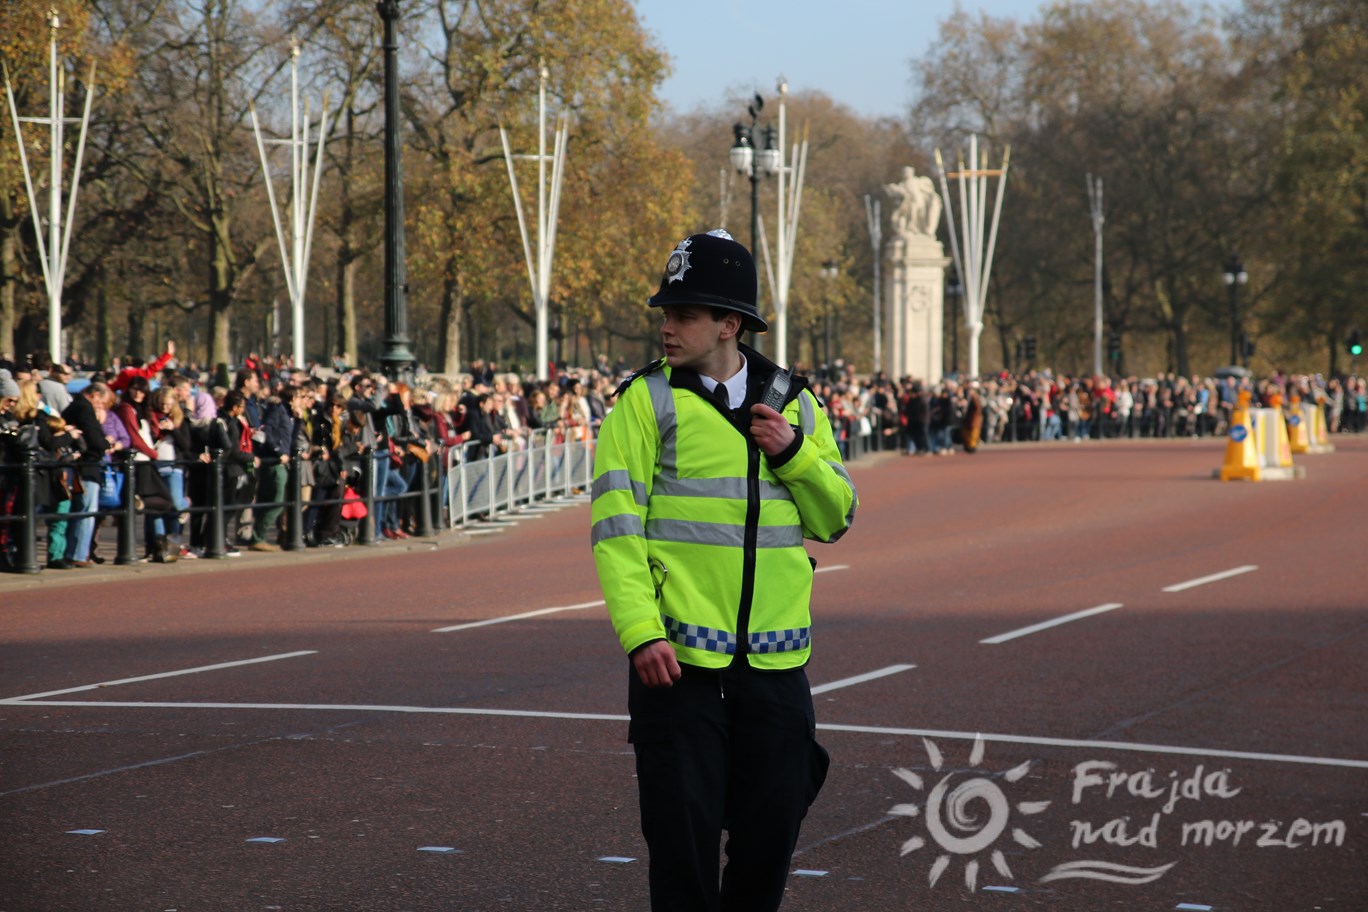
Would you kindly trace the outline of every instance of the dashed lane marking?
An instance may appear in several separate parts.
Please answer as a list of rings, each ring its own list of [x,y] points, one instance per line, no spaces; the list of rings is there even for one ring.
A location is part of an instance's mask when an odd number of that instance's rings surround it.
[[[1123,607],[1121,603],[1109,603],[1081,611],[981,640],[981,644],[1000,644],[1021,637],[1087,617],[1114,610]]]
[[[814,696],[831,691],[863,683],[912,669],[917,666],[910,664],[898,664],[881,669],[824,684],[811,688],[811,692]]]
[[[606,605],[604,599],[572,605],[551,607],[509,616],[504,616],[450,626],[433,630],[434,633],[446,633],[492,625],[560,612],[581,610]]]
[[[1230,578],[1257,570],[1258,565],[1246,565],[1218,573],[1165,587],[1161,591],[1168,593],[1174,593]]]
[[[313,649],[288,653],[198,667],[110,681],[0,700],[0,704],[8,704],[43,699],[49,697],[93,690],[120,685],[174,677],[268,662],[316,654]]]

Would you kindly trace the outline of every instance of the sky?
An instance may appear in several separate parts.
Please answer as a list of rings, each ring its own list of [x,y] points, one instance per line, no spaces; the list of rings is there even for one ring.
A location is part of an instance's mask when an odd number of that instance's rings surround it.
[[[1024,21],[1034,19],[1042,0],[900,0],[636,0],[638,15],[657,42],[671,57],[673,72],[662,87],[662,97],[679,113],[720,104],[733,95],[758,91],[772,101],[778,76],[786,76],[791,92],[819,90],[864,116],[902,117],[910,103],[911,91],[909,60],[924,55],[938,34],[940,21],[952,15],[957,5],[969,12]]]

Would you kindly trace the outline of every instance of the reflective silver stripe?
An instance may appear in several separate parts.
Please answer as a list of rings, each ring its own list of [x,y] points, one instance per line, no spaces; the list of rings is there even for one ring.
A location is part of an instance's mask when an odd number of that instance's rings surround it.
[[[824,539],[813,539],[827,543],[833,543],[839,540],[851,526],[858,501],[856,489],[848,472],[840,462],[828,462],[828,464],[850,489],[851,493],[851,505],[843,520],[843,527],[834,533],[831,537]]]
[[[803,538],[801,525],[793,525],[791,526],[762,526],[758,527],[757,547],[766,548],[801,547]]]
[[[591,546],[595,546],[602,541],[623,536],[644,536],[645,532],[639,516],[632,514],[621,514],[602,519],[593,524],[591,534]]]
[[[837,461],[831,461],[827,463],[839,477],[854,491],[854,486],[851,477],[843,464]]]
[[[815,430],[815,419],[811,396],[800,393],[798,400],[800,408],[800,427],[805,435],[811,435]]]
[[[667,615],[661,615],[666,632],[667,639],[682,646],[730,655],[735,654],[737,647],[736,634],[727,631],[709,628],[680,621]]]
[[[593,482],[591,490],[592,498],[596,500],[602,495],[610,491],[631,490],[636,503],[642,506],[647,504],[646,484],[633,481],[626,469],[606,471]]]
[[[649,540],[743,548],[745,543],[745,526],[741,524],[727,524],[656,518],[648,520],[646,527],[646,536]],[[801,526],[795,525],[761,526],[757,529],[756,546],[762,548],[777,548],[801,546],[802,540]]]
[[[753,633],[749,634],[748,643],[750,652],[760,654],[785,652],[809,648],[811,640],[811,627]]]
[[[747,500],[747,480],[743,478],[676,478],[659,478],[652,492],[658,496],[699,497],[712,497],[739,500]],[[786,486],[777,483],[760,480],[760,496],[762,500],[794,500]]]
[[[656,371],[647,375],[646,382],[655,416],[662,448],[661,455],[661,477],[672,478],[677,474],[677,456],[676,439],[677,417],[673,393],[668,378],[663,371]]]

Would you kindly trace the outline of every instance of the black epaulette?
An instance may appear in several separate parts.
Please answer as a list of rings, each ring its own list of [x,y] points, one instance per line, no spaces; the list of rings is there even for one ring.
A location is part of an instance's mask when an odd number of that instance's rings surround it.
[[[639,378],[655,371],[659,369],[665,365],[666,359],[662,357],[637,370],[624,380],[617,388],[614,393],[614,398],[619,398],[633,382]]]

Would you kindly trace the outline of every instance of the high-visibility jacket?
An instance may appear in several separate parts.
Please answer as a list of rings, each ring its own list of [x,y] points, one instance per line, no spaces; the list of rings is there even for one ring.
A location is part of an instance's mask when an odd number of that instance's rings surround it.
[[[592,542],[597,571],[614,627],[625,652],[660,638],[670,642],[682,663],[711,668],[725,667],[741,652],[755,669],[779,670],[803,666],[810,656],[812,638],[809,606],[814,566],[803,547],[803,538],[832,543],[850,527],[857,500],[850,477],[842,464],[827,418],[803,379],[795,376],[783,413],[798,430],[796,443],[776,458],[765,456],[742,428],[749,424],[749,405],[776,366],[746,348],[751,394],[733,422],[709,396],[695,372],[657,364],[626,386],[601,428],[594,465]]]

